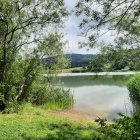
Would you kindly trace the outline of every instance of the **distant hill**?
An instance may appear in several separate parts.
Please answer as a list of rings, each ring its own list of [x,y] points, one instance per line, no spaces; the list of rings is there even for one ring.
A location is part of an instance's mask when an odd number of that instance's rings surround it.
[[[66,56],[70,61],[70,67],[78,67],[85,66],[89,64],[89,60],[93,57],[94,57],[94,55],[88,54],[66,54]]]
[[[90,58],[94,57],[96,55],[86,54],[66,54],[66,56],[70,61],[70,66],[71,68],[76,67],[80,67],[88,65],[89,63]],[[53,64],[55,61],[56,57],[48,57],[50,58],[45,58],[43,59],[43,63],[49,66]]]

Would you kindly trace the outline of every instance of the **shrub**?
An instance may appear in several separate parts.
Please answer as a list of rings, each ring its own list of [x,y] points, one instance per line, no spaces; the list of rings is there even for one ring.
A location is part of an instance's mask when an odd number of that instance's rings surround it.
[[[14,102],[12,103],[13,102],[9,102],[9,103],[5,109],[4,109],[2,113],[5,114],[17,113],[20,109],[19,108],[19,104],[18,104]]]
[[[106,123],[105,124],[105,120],[99,119],[95,121],[99,122],[100,126],[99,130],[100,134],[100,136],[93,137],[95,138],[93,139],[104,140],[133,140],[139,140],[140,138],[140,112],[138,113],[134,113],[132,117],[129,117],[122,114],[118,114],[122,117],[120,119],[116,119],[114,123],[113,121],[113,124],[109,125]]]
[[[128,89],[130,93],[129,94],[130,98],[132,102],[134,110],[133,108],[134,113],[135,112],[140,110],[140,74],[136,74],[138,75],[135,75],[131,78],[130,79],[127,84]]]

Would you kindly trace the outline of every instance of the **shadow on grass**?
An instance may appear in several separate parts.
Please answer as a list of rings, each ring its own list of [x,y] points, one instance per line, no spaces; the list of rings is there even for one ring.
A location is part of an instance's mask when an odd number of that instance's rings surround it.
[[[55,131],[55,133],[50,134],[52,133],[46,134],[46,136],[45,137],[37,138],[28,136],[24,134],[22,136],[23,139],[28,140],[93,140],[94,130],[94,129],[89,126],[90,127],[85,126],[87,127],[81,126],[72,126],[71,124],[67,123],[60,124],[60,123],[58,124],[54,124],[50,126],[49,125],[49,129],[52,131]]]

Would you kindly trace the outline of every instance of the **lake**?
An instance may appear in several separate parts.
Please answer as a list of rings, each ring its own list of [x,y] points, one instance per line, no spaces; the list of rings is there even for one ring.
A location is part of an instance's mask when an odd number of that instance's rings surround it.
[[[132,110],[132,106],[129,97],[129,92],[126,86],[126,82],[130,77],[130,75],[124,75],[126,76],[120,75],[86,75],[82,75],[64,76],[60,77],[61,81],[63,82],[66,89],[70,89],[74,97],[75,103],[73,109],[73,110],[91,115],[95,117],[105,118],[109,119],[118,118],[117,112],[121,112],[127,115],[130,115]]]

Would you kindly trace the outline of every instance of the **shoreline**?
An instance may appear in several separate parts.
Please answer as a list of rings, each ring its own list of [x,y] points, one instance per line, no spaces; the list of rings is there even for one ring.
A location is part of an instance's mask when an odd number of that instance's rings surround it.
[[[72,121],[85,122],[95,123],[95,120],[99,118],[103,119],[107,119],[107,123],[110,124],[112,124],[113,120],[114,119],[110,119],[99,117],[100,116],[90,115],[91,114],[81,112],[75,111],[72,109],[68,110],[70,109],[66,110],[52,110],[48,111],[49,113],[55,116],[57,116],[61,118],[67,119]]]
[[[140,72],[137,72],[132,71],[128,72],[100,72],[96,73],[92,72],[80,73],[61,73],[54,75],[56,74],[49,74],[49,76],[66,77],[64,76],[91,76],[94,75],[92,76],[96,75],[99,76],[97,75],[101,76],[100,75],[104,76],[113,75],[131,75],[140,74]],[[48,74],[44,74],[44,76],[48,76]]]
[[[50,110],[49,113],[54,115],[58,115],[59,117],[63,117],[73,121],[93,121],[93,122],[98,118],[93,115],[89,115],[88,113],[84,113],[76,111],[75,111],[72,109],[67,109],[65,110]]]

